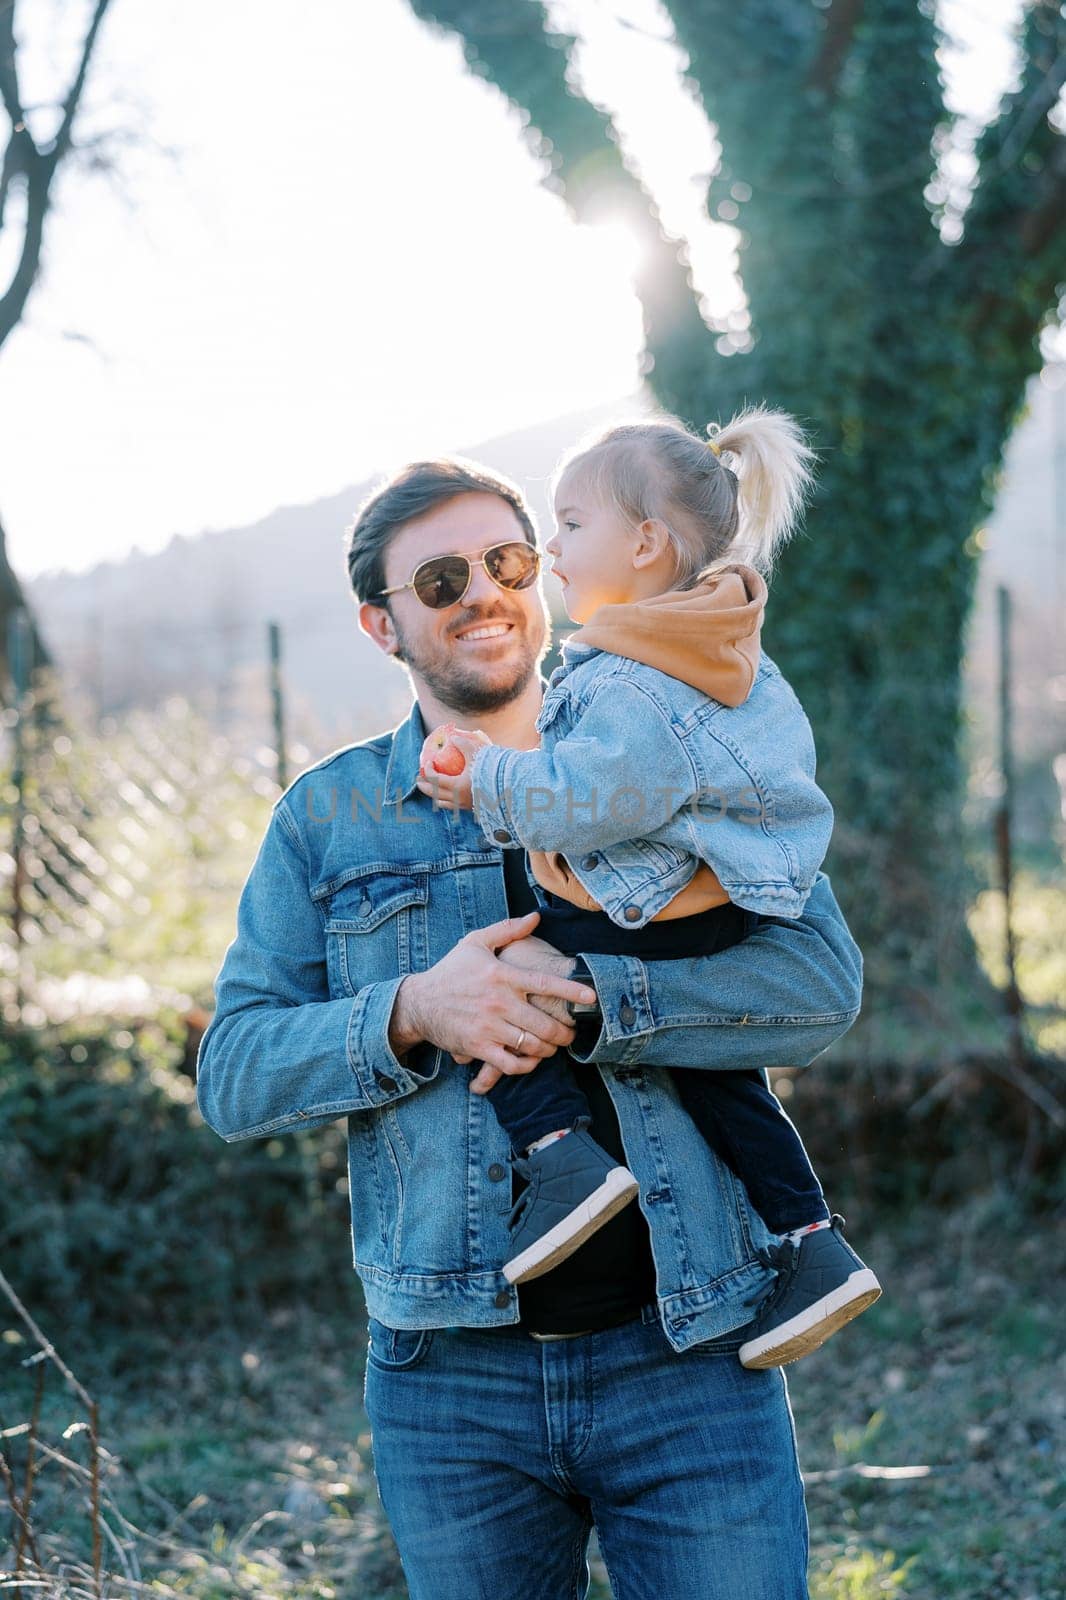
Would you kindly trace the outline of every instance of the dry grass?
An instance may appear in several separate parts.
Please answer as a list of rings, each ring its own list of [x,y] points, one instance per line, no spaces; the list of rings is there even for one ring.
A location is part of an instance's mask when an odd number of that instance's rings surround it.
[[[1061,1551],[1062,1305],[1053,1284],[1062,1241],[1053,1223],[1025,1218],[998,1193],[945,1219],[923,1214],[877,1231],[852,1227],[887,1284],[884,1300],[835,1343],[793,1370],[790,1383],[810,1497],[813,1600],[1053,1600],[1062,1594]],[[23,1539],[20,1577],[13,1575],[19,1521],[13,1514],[0,1589],[26,1597],[143,1596],[220,1600],[242,1595],[271,1600],[400,1600],[407,1590],[374,1490],[368,1428],[360,1405],[364,1334],[344,1315],[284,1309],[263,1318],[253,1333],[221,1332],[208,1343],[152,1342],[148,1329],[117,1336],[106,1346],[66,1353],[101,1407],[99,1525],[103,1555],[99,1590],[93,1576],[90,1446],[83,1403],[55,1372],[44,1389],[36,1431],[36,1473],[30,1513],[34,1552]],[[12,1314],[2,1347],[4,1453],[16,1495],[24,1484],[37,1367],[21,1365],[33,1353],[34,1339]],[[592,1600],[610,1595],[594,1551]]]

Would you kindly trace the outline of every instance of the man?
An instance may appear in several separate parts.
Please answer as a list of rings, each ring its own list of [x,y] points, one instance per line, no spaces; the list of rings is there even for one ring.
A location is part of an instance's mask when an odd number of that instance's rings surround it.
[[[240,902],[237,933],[218,979],[216,1015],[200,1049],[198,1099],[206,1121],[229,1141],[347,1118],[354,1254],[371,1322],[366,1391],[378,1479],[414,1600],[479,1600],[514,1594],[548,1600],[585,1594],[588,1533],[594,1523],[618,1600],[803,1600],[807,1525],[782,1373],[742,1369],[735,1351],[773,1276],[759,1253],[772,1243],[741,1185],[697,1135],[662,1066],[723,1070],[806,1063],[848,1028],[859,1010],[861,962],[823,874],[798,922],[756,918],[745,942],[710,958],[644,963],[627,956],[563,957],[537,938],[521,851],[482,836],[471,812],[440,809],[416,787],[424,735],[443,721],[478,728],[509,747],[534,746],[546,625],[530,516],[515,486],[469,463],[438,461],[409,467],[368,501],[352,529],[348,565],[364,632],[408,668],[417,702],[396,732],[342,749],[302,774],[279,801]],[[531,1071],[559,1046],[568,1046],[592,1110],[591,1135],[638,1176],[641,1195],[562,1265],[516,1289],[502,1275],[512,1200],[508,1144],[483,1096],[469,1091],[479,1061],[508,1074]]]

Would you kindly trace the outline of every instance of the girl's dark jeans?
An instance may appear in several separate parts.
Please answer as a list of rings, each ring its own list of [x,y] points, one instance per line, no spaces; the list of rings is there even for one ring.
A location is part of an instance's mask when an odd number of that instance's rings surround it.
[[[772,1233],[783,1233],[829,1216],[822,1191],[798,1132],[758,1071],[705,1070],[670,1068],[681,1102],[704,1138],[744,1183],[752,1204]],[[644,960],[685,958],[713,954],[740,943],[759,919],[729,903],[691,917],[649,923],[639,930],[622,929],[601,912],[585,911],[549,894],[536,933],[565,954],[625,954]],[[589,1109],[567,1052],[559,1050],[527,1075],[503,1077],[487,1095],[515,1151],[521,1154],[533,1141],[557,1129],[589,1125]]]

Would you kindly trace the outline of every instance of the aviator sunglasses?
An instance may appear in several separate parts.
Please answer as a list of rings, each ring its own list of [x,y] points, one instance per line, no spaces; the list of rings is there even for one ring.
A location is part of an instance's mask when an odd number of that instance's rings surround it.
[[[461,601],[469,588],[475,567],[483,567],[491,581],[506,592],[528,589],[536,580],[540,569],[541,553],[524,540],[506,542],[484,550],[476,560],[473,553],[457,553],[433,557],[416,567],[409,582],[381,591],[374,599],[379,601],[410,588],[422,604],[431,609],[443,609]]]

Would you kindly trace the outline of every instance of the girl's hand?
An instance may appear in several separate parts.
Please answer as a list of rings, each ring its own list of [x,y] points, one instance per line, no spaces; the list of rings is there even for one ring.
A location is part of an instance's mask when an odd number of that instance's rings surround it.
[[[469,772],[477,752],[492,742],[484,732],[460,729],[450,724],[443,724],[427,737],[420,758],[420,776],[417,782],[419,790],[434,800],[436,806],[457,809],[472,809],[472,789]]]
[[[472,1092],[479,1095],[485,1095],[504,1075],[502,1069],[482,1063],[479,1072],[471,1081],[469,1087]]]

